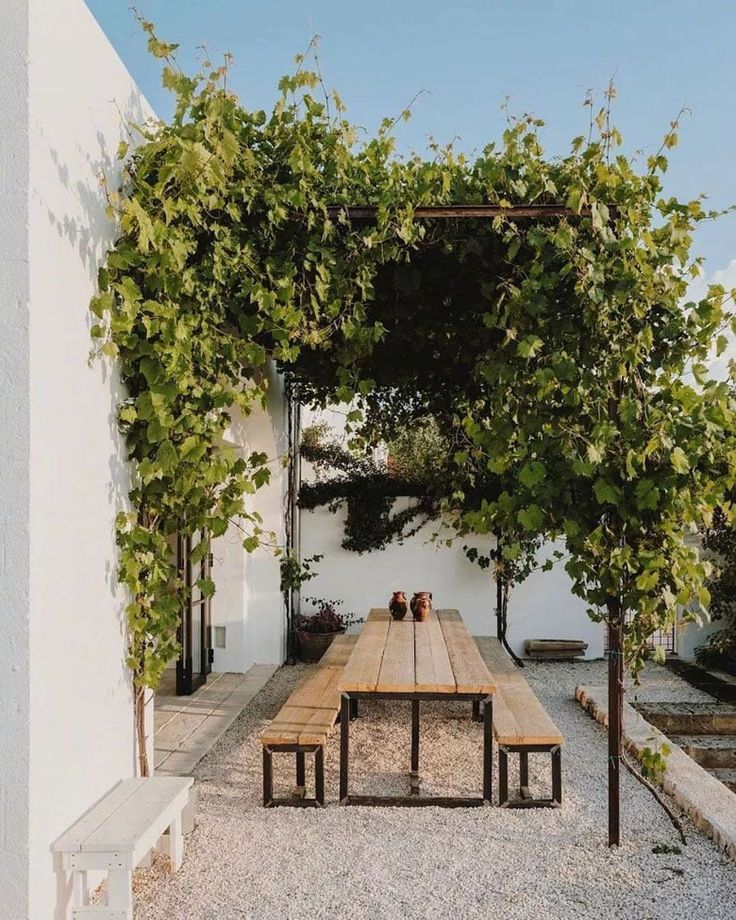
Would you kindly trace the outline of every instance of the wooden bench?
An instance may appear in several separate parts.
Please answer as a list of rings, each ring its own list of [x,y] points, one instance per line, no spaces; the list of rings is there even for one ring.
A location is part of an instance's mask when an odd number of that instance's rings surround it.
[[[324,746],[339,714],[341,699],[339,681],[358,636],[341,635],[336,637],[314,671],[299,684],[261,736],[263,752],[263,802],[266,807],[281,805],[312,806],[324,807]],[[273,753],[294,753],[296,757],[296,787],[291,796],[275,798],[273,794]],[[305,777],[305,757],[306,753],[315,753],[315,798],[306,798]]]
[[[122,781],[55,842],[53,849],[62,855],[63,868],[72,873],[71,920],[133,920],[132,886],[132,871],[151,850],[160,846],[170,856],[172,872],[180,868],[183,852],[182,813],[189,802],[193,777],[163,776],[147,778],[133,778]],[[106,904],[90,906],[87,873],[94,870],[107,872]]]
[[[494,733],[499,749],[499,804],[503,807],[555,807],[560,805],[562,798],[561,753],[564,738],[523,677],[523,672],[512,662],[497,639],[482,637],[476,640],[484,659],[496,681],[497,689],[494,699]],[[551,753],[552,781],[552,794],[550,798],[532,798],[528,788],[528,755],[535,752]],[[508,792],[508,753],[519,753],[519,797],[510,799]]]

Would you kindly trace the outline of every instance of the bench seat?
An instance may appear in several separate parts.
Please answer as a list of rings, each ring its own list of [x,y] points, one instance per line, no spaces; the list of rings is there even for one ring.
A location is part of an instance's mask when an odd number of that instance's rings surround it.
[[[523,675],[523,671],[514,664],[497,639],[480,637],[476,640],[483,657],[498,685],[494,698],[494,735],[499,747],[499,801],[502,806],[512,807],[555,806],[561,804],[561,749],[564,743],[564,737],[529,686]],[[536,752],[550,753],[552,758],[552,796],[548,799],[533,799],[528,792],[528,754]],[[519,754],[520,798],[510,800],[508,794],[508,753]]]
[[[72,920],[87,918],[132,920],[132,871],[163,838],[163,849],[170,856],[172,872],[180,868],[183,852],[182,813],[188,805],[193,778],[184,776],[163,776],[126,779],[116,786],[54,843],[53,850],[62,855],[63,868],[72,873]],[[107,893],[105,905],[89,905],[87,871],[107,871]]]
[[[324,805],[323,770],[324,747],[333,728],[340,709],[341,695],[338,684],[358,636],[340,635],[335,638],[315,669],[302,680],[262,734],[263,760],[264,805]],[[291,797],[275,799],[273,795],[273,774],[272,755],[276,752],[296,754],[296,787]],[[315,799],[307,798],[305,794],[305,753],[315,753]]]

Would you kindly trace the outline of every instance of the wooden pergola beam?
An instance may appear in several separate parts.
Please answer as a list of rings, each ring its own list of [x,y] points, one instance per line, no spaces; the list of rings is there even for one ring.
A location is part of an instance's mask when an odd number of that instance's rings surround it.
[[[487,204],[474,205],[420,206],[414,209],[414,217],[422,219],[491,219],[499,216],[513,219],[524,218],[569,217],[590,216],[590,208],[583,208],[579,212],[569,207],[558,204],[531,204],[506,206]],[[378,206],[361,206],[333,205],[328,207],[328,212],[332,217],[344,212],[350,220],[362,221],[373,220],[378,210]]]

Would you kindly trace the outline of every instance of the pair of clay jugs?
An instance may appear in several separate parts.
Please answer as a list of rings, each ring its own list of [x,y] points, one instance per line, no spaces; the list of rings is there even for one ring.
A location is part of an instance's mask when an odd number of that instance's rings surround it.
[[[432,596],[431,592],[416,592],[413,596],[410,603],[407,606],[406,594],[402,591],[394,591],[389,605],[389,609],[393,618],[397,620],[402,620],[405,616],[409,607],[416,622],[417,621],[422,622],[428,619],[432,607]]]

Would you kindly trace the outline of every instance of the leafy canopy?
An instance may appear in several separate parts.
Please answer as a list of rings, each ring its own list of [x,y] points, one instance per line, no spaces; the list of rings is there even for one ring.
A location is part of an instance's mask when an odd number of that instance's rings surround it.
[[[120,219],[120,235],[100,274],[93,333],[101,352],[117,360],[128,394],[118,410],[136,476],[129,507],[118,515],[121,581],[129,588],[130,663],[138,686],[155,686],[177,647],[175,633],[185,589],[173,567],[170,546],[174,533],[221,535],[232,521],[242,528],[247,551],[269,540],[249,499],[269,478],[269,457],[240,457],[222,445],[234,413],[246,415],[266,398],[271,359],[296,377],[301,398],[316,405],[353,401],[351,423],[356,444],[392,440],[418,419],[432,418],[452,450],[441,507],[460,532],[503,532],[509,562],[544,538],[559,535],[565,540],[575,589],[596,611],[615,592],[633,614],[632,647],[695,595],[705,604],[704,567],[684,542],[684,530],[709,520],[732,468],[732,405],[725,385],[708,381],[704,365],[713,341],[729,321],[725,291],[713,287],[701,302],[681,305],[697,263],[689,258],[693,227],[707,215],[699,201],[684,203],[660,197],[665,148],[675,145],[676,127],[641,171],[616,148],[620,140],[603,110],[598,129],[574,139],[567,157],[546,158],[535,118],[510,119],[499,145],[490,144],[472,161],[448,147],[403,160],[395,155],[390,118],[368,139],[349,122],[338,94],[325,94],[321,76],[298,59],[297,71],[283,80],[272,112],[248,111],[227,87],[227,62],[190,77],[176,66],[174,46],[161,42],[145,20],[151,52],[163,61],[163,82],[175,96],[172,120],[131,128],[136,143],[119,151],[127,166],[123,187],[110,193],[110,208]],[[572,215],[565,219],[430,222],[414,218],[417,205],[475,203],[567,203]],[[352,222],[342,204],[377,205],[374,222]]]

